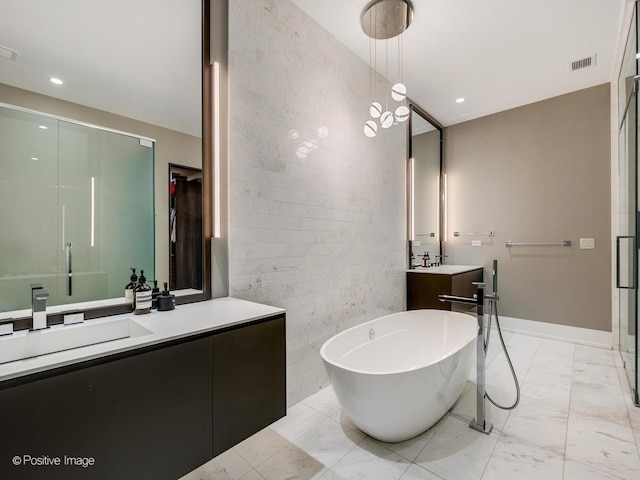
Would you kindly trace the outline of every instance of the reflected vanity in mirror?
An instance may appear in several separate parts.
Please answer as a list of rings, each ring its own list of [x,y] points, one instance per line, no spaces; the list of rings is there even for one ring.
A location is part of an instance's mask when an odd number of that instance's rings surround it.
[[[172,289],[183,268],[193,273],[184,291],[194,300],[208,299],[202,226],[193,230],[189,248],[198,252],[178,266],[170,261],[170,196],[166,193],[170,163],[202,171],[203,1],[197,0],[170,2],[113,0],[107,3],[94,0],[56,0],[38,3],[9,0],[3,4],[3,28],[0,39],[4,55],[0,55],[0,101],[3,105],[3,136],[14,141],[13,149],[0,149],[0,161],[4,173],[0,181],[3,191],[0,278],[0,318],[22,318],[30,303],[30,292],[24,285],[35,279],[52,292],[47,306],[54,312],[72,309],[96,310],[87,318],[124,311],[124,287],[128,281],[131,267],[144,270],[149,281],[169,282]],[[202,212],[202,192],[198,201]]]
[[[409,122],[408,143],[409,164],[408,169],[408,184],[409,268],[431,264],[441,263],[441,231],[442,207],[441,196],[442,174],[442,146],[443,128],[425,112],[414,104],[410,104],[411,114]]]

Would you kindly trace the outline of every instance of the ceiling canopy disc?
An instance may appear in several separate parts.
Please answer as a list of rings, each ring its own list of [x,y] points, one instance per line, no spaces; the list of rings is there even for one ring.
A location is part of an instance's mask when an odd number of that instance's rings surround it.
[[[399,35],[405,31],[410,25],[413,19],[413,8],[408,0],[377,0],[366,8],[361,17],[361,25],[365,34],[374,39],[388,39]]]

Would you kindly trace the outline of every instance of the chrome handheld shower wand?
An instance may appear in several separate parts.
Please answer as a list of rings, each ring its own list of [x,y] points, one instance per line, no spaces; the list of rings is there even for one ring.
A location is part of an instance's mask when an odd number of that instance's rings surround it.
[[[489,341],[490,337],[492,317],[495,316],[497,330],[502,347],[514,381],[516,392],[516,398],[513,404],[509,406],[503,406],[494,401],[486,391],[485,394],[488,400],[497,407],[504,410],[512,410],[518,406],[520,399],[520,388],[514,367],[505,344],[502,333],[499,321],[497,306],[498,272],[497,260],[493,259],[493,288],[495,300],[488,297],[489,303],[489,312],[487,328],[487,333],[485,347],[485,357],[489,346]]]

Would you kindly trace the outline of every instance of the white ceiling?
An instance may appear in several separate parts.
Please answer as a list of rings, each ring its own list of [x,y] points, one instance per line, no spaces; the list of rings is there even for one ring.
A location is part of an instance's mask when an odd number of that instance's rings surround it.
[[[414,22],[404,34],[404,82],[407,86],[409,97],[441,123],[446,126],[581,89],[609,82],[614,78],[613,66],[625,0],[413,0]],[[365,61],[369,63],[369,39],[360,28],[360,16],[371,0],[293,0],[300,8]],[[389,60],[387,77],[393,82],[397,81],[397,41],[392,39],[388,41]],[[597,54],[596,66],[573,72],[569,71],[569,62]],[[378,71],[385,75],[385,41],[377,41]],[[466,97],[466,102],[459,104],[454,101],[459,97]]]
[[[201,0],[0,0],[0,44],[18,52],[16,63],[0,57],[0,82],[198,136],[201,132]],[[66,84],[58,87],[49,82],[49,76],[59,76]]]
[[[411,98],[445,126],[591,86],[609,82],[613,77],[613,63],[625,0],[414,0],[414,22],[404,35],[404,80]],[[200,136],[200,0],[0,0],[0,44],[18,51],[17,63],[0,58],[0,82]],[[370,0],[292,0],[364,60],[369,61],[369,40],[360,28],[360,15]],[[597,66],[571,73],[568,62],[597,53]],[[388,78],[395,82],[397,43],[393,39],[388,41],[389,59]],[[384,74],[384,40],[378,43],[378,70]],[[52,74],[62,77],[66,84],[56,88],[47,81]],[[466,97],[466,102],[457,105],[455,98]]]

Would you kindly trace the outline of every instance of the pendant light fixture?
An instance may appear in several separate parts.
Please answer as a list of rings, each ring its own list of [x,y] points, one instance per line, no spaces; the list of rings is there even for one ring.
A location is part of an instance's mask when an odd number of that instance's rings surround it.
[[[409,0],[377,0],[367,7],[361,17],[361,25],[364,32],[369,38],[370,90],[370,95],[374,98],[377,92],[375,74],[377,70],[377,40],[385,40],[385,78],[388,78],[388,40],[397,36],[398,57],[397,55],[398,81],[391,87],[390,96],[396,102],[404,102],[407,97],[407,90],[403,80],[403,53],[402,34],[410,25],[413,19],[413,8]],[[384,105],[376,100],[372,101],[369,108],[369,119],[365,121],[364,132],[367,137],[375,137],[378,129],[378,119],[381,128],[386,129],[392,126],[406,121],[409,117],[409,108],[403,103],[398,106],[389,105],[389,94],[386,93]]]

